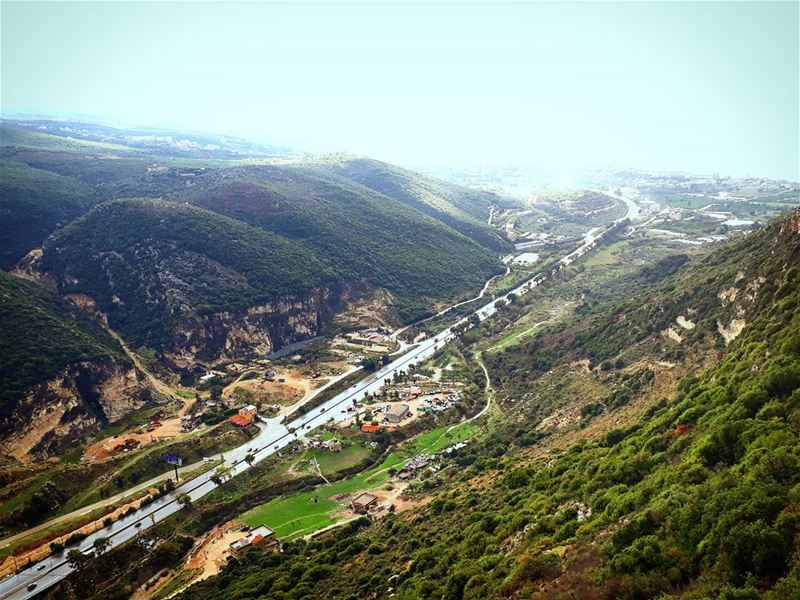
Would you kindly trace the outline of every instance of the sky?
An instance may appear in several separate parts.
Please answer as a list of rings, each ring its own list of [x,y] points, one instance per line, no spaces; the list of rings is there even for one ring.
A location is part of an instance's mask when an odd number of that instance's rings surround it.
[[[445,167],[516,164],[558,169],[603,165],[800,179],[800,15],[798,2],[624,2],[406,3],[22,2],[1,1],[0,109],[5,113],[21,112],[86,114],[122,123],[227,133],[315,152],[348,151],[410,166]]]

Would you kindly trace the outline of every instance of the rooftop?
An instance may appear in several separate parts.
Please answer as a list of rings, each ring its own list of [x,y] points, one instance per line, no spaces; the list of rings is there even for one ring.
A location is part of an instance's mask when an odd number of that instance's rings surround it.
[[[377,496],[373,494],[366,492],[362,492],[353,500],[353,504],[357,504],[362,506],[366,506],[371,503],[377,500]]]
[[[386,414],[394,416],[400,416],[406,414],[410,409],[407,404],[395,404],[390,407]]]

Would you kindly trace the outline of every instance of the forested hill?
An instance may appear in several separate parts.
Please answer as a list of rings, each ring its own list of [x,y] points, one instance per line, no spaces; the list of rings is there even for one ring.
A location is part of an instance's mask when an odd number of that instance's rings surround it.
[[[510,246],[479,219],[464,210],[453,208],[433,213],[339,175],[290,164],[272,164],[260,159],[246,162],[205,158],[192,160],[161,153],[160,146],[124,146],[125,135],[115,135],[113,143],[96,141],[94,134],[75,139],[3,123],[2,132],[3,185],[0,189],[0,210],[5,221],[18,225],[3,231],[2,259],[4,268],[9,269],[28,252],[40,246],[48,236],[97,204],[124,198],[158,198],[178,204],[193,204],[249,225],[310,253],[309,265],[322,265],[322,272],[340,281],[357,280],[391,293],[396,320],[410,321],[429,314],[442,303],[462,299],[479,290],[488,277],[503,270],[498,255]],[[488,216],[488,199],[462,188],[441,183],[449,200]],[[80,255],[81,238],[70,234],[68,254]],[[291,288],[292,269],[278,261],[274,268],[288,275],[287,284]],[[201,309],[207,299],[196,302],[188,300],[191,309]],[[96,218],[82,223],[83,229],[100,223]],[[146,230],[136,227],[137,234],[146,235]],[[88,231],[88,241],[96,235]],[[280,280],[270,285],[281,287]]]
[[[185,195],[195,204],[301,242],[315,251],[320,260],[329,263],[342,277],[364,279],[395,294],[397,312],[405,319],[412,319],[423,314],[432,299],[454,297],[459,291],[479,288],[486,278],[503,270],[497,256],[447,225],[374,191],[344,179],[293,168],[263,166],[237,170],[235,177],[223,179],[207,188]]]
[[[97,199],[93,188],[81,182],[46,170],[32,168],[25,164],[0,161],[0,269],[9,269],[31,249],[39,246],[57,227],[65,225],[88,210]]]
[[[93,298],[109,320],[132,344],[162,348],[172,340],[175,328],[188,319],[211,313],[242,311],[253,305],[283,296],[307,293],[309,289],[331,283],[335,275],[311,251],[297,243],[212,212],[174,202],[144,199],[131,199],[103,203],[58,232],[45,242],[41,268],[53,276],[58,283],[60,292],[85,294]]]
[[[432,300],[475,287],[499,268],[491,254],[440,224],[432,223],[425,217],[393,210],[391,206],[375,206],[370,199],[351,194],[349,202],[341,203],[342,193],[333,200],[327,194],[290,203],[256,185],[236,183],[202,195],[218,213],[169,200],[131,199],[103,203],[51,236],[44,244],[44,253],[38,268],[54,277],[62,293],[81,293],[93,298],[115,328],[132,344],[163,348],[171,344],[178,330],[207,315],[244,313],[248,308],[286,297],[297,297],[302,303],[313,290],[364,280],[395,293],[397,310],[421,311]],[[222,216],[223,211],[253,223]],[[328,202],[327,211],[315,207]],[[289,189],[297,193],[297,181]]]
[[[333,155],[309,161],[311,168],[339,175],[367,187],[440,220],[484,246],[499,251],[505,251],[510,247],[507,241],[500,237],[487,223],[491,206],[502,206],[513,202],[508,198],[485,191],[473,190],[452,184],[383,162],[366,158],[350,158]]]
[[[0,379],[0,419],[7,417],[24,393],[34,385],[53,377],[69,365],[80,362],[112,362],[127,365],[129,361],[116,341],[85,315],[81,310],[40,286],[0,272]]]
[[[653,405],[643,416],[595,441],[584,440],[568,450],[542,459],[531,423],[520,422],[516,409],[490,420],[490,433],[475,440],[454,460],[461,473],[448,483],[429,482],[433,499],[423,507],[373,522],[363,519],[312,542],[287,544],[283,554],[251,553],[218,576],[192,586],[182,598],[337,598],[549,598],[565,597],[623,599],[662,597],[783,600],[800,596],[800,246],[800,211],[697,263],[691,263],[637,291],[627,306],[651,315],[667,300],[712,293],[716,284],[726,283],[716,301],[729,310],[732,285],[754,275],[757,287],[742,282],[737,295],[746,324],[709,370],[681,380],[676,392]],[[590,352],[614,355],[613,349],[593,349],[574,337],[562,360]],[[607,319],[621,330],[618,313],[598,309]],[[688,347],[700,348],[710,340],[698,339]],[[522,362],[531,346],[519,346]],[[602,331],[599,315],[591,328]],[[716,316],[726,327],[726,311]],[[557,328],[542,337],[559,336]]]

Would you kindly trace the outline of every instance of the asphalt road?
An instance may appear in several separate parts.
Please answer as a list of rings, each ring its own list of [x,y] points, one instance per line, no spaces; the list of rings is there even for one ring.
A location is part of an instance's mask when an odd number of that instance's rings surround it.
[[[251,467],[243,460],[248,453],[255,457],[254,465],[330,420],[339,421],[349,418],[347,408],[367,394],[377,392],[385,379],[429,358],[455,336],[453,329],[469,324],[467,316],[437,335],[412,346],[407,352],[390,363],[286,426],[280,424],[280,418],[263,420],[259,434],[247,443],[226,453],[223,465],[230,468],[230,476],[234,477]],[[161,521],[182,509],[175,497],[186,492],[194,502],[219,486],[211,480],[213,471],[199,476],[132,514],[115,522],[110,526],[90,535],[79,544],[70,548],[76,548],[89,555],[95,542],[100,537],[108,537],[113,548],[129,540],[156,523]],[[25,600],[50,587],[71,573],[72,569],[66,560],[66,550],[61,554],[50,557],[0,581],[0,599]],[[497,313],[497,302],[507,300],[510,294],[520,295],[528,292],[593,248],[608,228],[597,227],[586,234],[580,247],[562,258],[550,271],[537,274],[510,292],[482,306],[473,313],[482,321]],[[631,202],[626,216],[613,222],[611,227],[626,218],[638,214],[638,207]]]

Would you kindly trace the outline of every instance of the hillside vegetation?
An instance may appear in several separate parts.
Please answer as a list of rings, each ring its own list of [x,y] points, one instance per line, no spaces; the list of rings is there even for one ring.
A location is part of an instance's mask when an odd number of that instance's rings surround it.
[[[737,316],[748,320],[745,328],[728,346],[720,362],[703,373],[682,380],[675,394],[656,403],[641,418],[594,441],[583,440],[565,453],[543,460],[534,458],[537,440],[529,435],[532,425],[498,414],[489,423],[489,432],[456,456],[461,472],[450,484],[433,482],[434,499],[423,508],[370,523],[366,518],[313,542],[288,544],[283,554],[251,553],[216,577],[190,587],[185,598],[245,598],[370,597],[470,599],[489,598],[623,598],[678,597],[698,599],[792,598],[800,594],[800,345],[800,212],[700,261],[687,264],[637,292],[637,296],[615,306],[632,320],[630,334],[613,307],[598,306],[584,337],[559,338],[558,328],[541,336],[568,346],[547,359],[554,362],[590,355],[595,361],[620,354],[617,345],[634,344],[655,314],[697,306],[699,322]],[[519,344],[504,351],[502,361],[517,353],[516,382],[526,378],[521,367],[529,361],[532,377],[548,368],[536,355],[542,346]],[[699,350],[710,335],[707,323],[685,347]],[[733,284],[743,290],[736,304],[723,302],[730,294],[717,295]],[[653,322],[651,337],[664,323]]]
[[[327,170],[283,164],[245,164],[195,152],[196,159],[177,158],[157,145],[119,146],[104,139],[129,139],[121,132],[86,131],[83,140],[3,123],[2,156],[13,166],[13,186],[26,191],[23,195],[10,188],[0,190],[3,207],[10,220],[23,226],[8,230],[6,269],[56,230],[96,204],[115,199],[145,197],[189,203],[232,218],[303,246],[313,256],[312,260],[339,281],[362,281],[392,293],[396,318],[407,322],[431,313],[438,303],[463,298],[502,268],[497,255],[509,246],[484,223],[492,197],[375,162],[387,171],[381,186],[370,187]],[[59,196],[50,192],[56,182],[62,196],[68,193],[89,198],[53,215]],[[67,237],[77,245],[66,252],[77,255],[80,238]],[[425,189],[424,203],[411,198]],[[48,131],[56,131],[56,125],[47,122]],[[40,212],[48,218],[34,219]]]
[[[133,344],[161,347],[169,342],[173,328],[191,316],[226,311],[240,311],[271,298],[301,293],[332,280],[332,274],[309,250],[294,242],[215,213],[173,202],[143,199],[129,199],[102,204],[55,234],[44,246],[43,268],[55,275],[62,293],[84,293],[94,298],[111,323]]]
[[[466,188],[452,184],[383,162],[366,158],[351,158],[332,156],[311,161],[312,168],[342,176],[387,196],[445,223],[484,246],[499,252],[510,250],[510,244],[486,223],[492,206],[513,204],[511,200],[493,193]]]
[[[7,416],[26,390],[37,383],[53,377],[70,364],[88,361],[113,361],[124,364],[128,362],[117,342],[83,314],[77,307],[62,300],[54,294],[37,285],[0,272],[0,381],[0,418]]]
[[[72,179],[19,163],[0,161],[0,256],[0,268],[8,269],[32,249],[41,245],[45,238],[60,225],[65,225],[87,210],[95,200],[93,189]]]
[[[444,224],[364,187],[339,178],[326,177],[299,169],[268,167],[253,167],[236,171],[236,176],[187,195],[195,204],[304,243],[343,277],[368,280],[373,286],[385,288],[395,295],[395,307],[403,321],[427,314],[432,301],[459,296],[469,290],[479,288],[485,279],[502,270],[499,260],[489,251]]]
[[[595,299],[596,291],[586,290],[582,305],[578,307],[579,318],[547,338],[536,338],[512,350],[494,355],[488,360],[494,376],[513,389],[516,382],[522,382],[532,374],[545,372],[559,361],[589,358],[593,366],[621,356],[634,358],[638,347],[647,340],[657,340],[662,348],[661,359],[670,360],[684,357],[684,348],[707,342],[722,349],[725,340],[719,332],[734,323],[744,325],[769,308],[777,285],[781,282],[788,265],[800,263],[800,249],[792,236],[780,235],[780,223],[773,223],[738,242],[724,247],[687,267],[688,256],[680,254],[671,255],[643,269],[636,276],[613,282],[615,293],[625,290],[619,301],[601,302]],[[670,328],[680,330],[681,344],[667,341],[664,335]],[[691,324],[690,330],[676,324],[679,318]],[[664,275],[673,274],[661,282]]]

